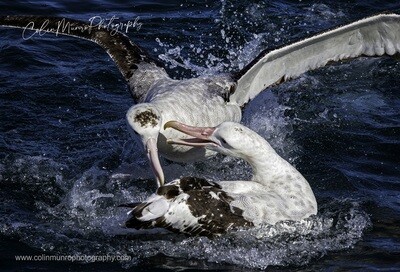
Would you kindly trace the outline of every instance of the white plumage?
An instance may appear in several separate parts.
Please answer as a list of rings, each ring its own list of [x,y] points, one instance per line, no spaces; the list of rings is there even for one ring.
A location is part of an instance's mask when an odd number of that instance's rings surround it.
[[[231,100],[239,104],[245,104],[270,85],[296,77],[305,72],[324,66],[329,62],[358,57],[361,56],[382,56],[383,54],[392,55],[400,52],[400,16],[395,14],[381,14],[357,21],[352,23],[311,37],[270,52],[263,52],[245,68],[243,70],[240,77],[237,82],[237,87],[235,93],[231,96]]]
[[[212,182],[199,178],[188,177],[175,180],[159,188],[150,198],[134,207],[131,213],[131,218],[126,222],[126,226],[139,229],[146,228],[162,227],[174,231],[195,235],[204,235],[211,236],[220,234],[235,228],[255,226],[263,224],[272,224],[285,220],[301,220],[317,213],[317,203],[311,188],[305,178],[292,166],[275,152],[268,142],[253,131],[237,123],[225,122],[215,128],[201,128],[191,127],[174,121],[166,123],[166,127],[172,127],[194,138],[190,139],[169,139],[170,144],[203,146],[208,149],[227,155],[242,158],[250,164],[253,170],[253,178],[249,181],[224,181]]]
[[[225,121],[239,122],[241,118],[241,108],[263,90],[272,85],[298,76],[302,73],[325,65],[329,62],[362,56],[379,56],[385,54],[392,55],[400,52],[400,16],[395,14],[381,14],[355,22],[292,44],[270,52],[264,51],[240,72],[232,75],[222,75],[181,80],[172,80],[158,61],[153,59],[143,50],[121,33],[112,33],[106,28],[92,28],[86,23],[65,18],[32,16],[0,16],[0,26],[25,28],[29,24],[34,31],[41,27],[41,32],[45,31],[87,39],[101,45],[112,58],[127,81],[137,104],[130,109],[126,115],[128,126],[134,136],[139,136],[147,153],[154,172],[160,184],[163,184],[164,176],[158,157],[159,153],[169,159],[175,161],[193,161],[208,157],[216,153],[200,147],[172,146],[167,145],[166,138],[188,137],[178,132],[163,129],[164,124],[172,119],[195,126],[215,126]],[[71,28],[60,28],[60,21],[64,27],[67,23]],[[48,22],[43,30],[43,21]]]

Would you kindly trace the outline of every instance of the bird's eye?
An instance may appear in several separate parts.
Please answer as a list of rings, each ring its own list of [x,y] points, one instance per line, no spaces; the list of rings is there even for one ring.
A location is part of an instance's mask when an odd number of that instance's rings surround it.
[[[226,140],[223,138],[222,137],[221,141],[223,144],[227,144]]]

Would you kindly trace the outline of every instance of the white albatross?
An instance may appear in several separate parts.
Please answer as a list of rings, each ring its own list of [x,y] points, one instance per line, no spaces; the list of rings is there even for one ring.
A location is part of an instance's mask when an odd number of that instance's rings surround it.
[[[324,66],[329,62],[364,56],[393,55],[400,52],[400,16],[395,14],[380,14],[325,32],[275,50],[261,52],[259,56],[238,73],[179,80],[173,80],[168,75],[160,62],[152,58],[125,35],[101,26],[96,26],[76,20],[56,17],[30,16],[0,16],[0,26],[23,28],[35,31],[67,35],[89,40],[103,47],[115,62],[130,87],[131,93],[137,104],[131,107],[126,114],[128,126],[133,135],[139,136],[147,153],[153,170],[160,186],[164,181],[164,176],[159,159],[159,154],[173,161],[188,162],[202,159],[215,154],[214,150],[209,150],[202,147],[172,146],[167,144],[167,138],[183,138],[188,136],[174,130],[164,130],[164,124],[172,119],[194,126],[215,126],[225,121],[240,122],[242,115],[241,110],[246,103],[268,87],[298,76],[304,72]]]
[[[213,182],[200,178],[188,177],[177,179],[158,188],[157,192],[141,203],[135,204],[130,212],[131,218],[126,221],[125,226],[131,228],[139,229],[154,228],[162,228],[191,235],[215,236],[236,228],[256,226],[263,224],[274,224],[280,221],[287,220],[299,221],[317,213],[317,203],[312,190],[306,179],[291,165],[277,154],[267,141],[250,129],[240,124],[233,122],[225,122],[214,128],[191,127],[175,121],[170,121],[164,126],[176,129],[195,138],[169,139],[169,143],[173,144],[193,146],[202,146],[213,151],[245,160],[252,166],[253,176],[250,181],[221,181]]]

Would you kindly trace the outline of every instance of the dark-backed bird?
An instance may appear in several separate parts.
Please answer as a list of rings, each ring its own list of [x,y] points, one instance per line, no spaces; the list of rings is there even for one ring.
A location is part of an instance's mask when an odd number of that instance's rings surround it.
[[[164,181],[164,175],[159,159],[159,154],[172,161],[185,162],[200,160],[215,154],[213,150],[197,147],[167,144],[167,138],[183,138],[188,136],[174,130],[164,130],[164,124],[173,119],[194,126],[215,126],[225,121],[240,122],[244,105],[268,87],[298,76],[307,71],[321,67],[330,62],[362,56],[370,56],[393,55],[400,52],[400,16],[395,14],[382,14],[360,20],[271,51],[266,50],[237,73],[208,76],[179,80],[171,79],[159,61],[153,58],[122,33],[99,26],[95,27],[88,23],[66,18],[35,16],[0,16],[0,26],[23,28],[29,30],[68,35],[89,40],[103,47],[114,61],[130,87],[131,93],[137,104],[131,107],[126,114],[128,127],[133,135],[138,135],[147,153],[151,165],[160,186]]]
[[[289,220],[299,221],[317,213],[317,203],[311,187],[305,178],[289,163],[278,155],[266,140],[250,129],[238,123],[232,122],[225,122],[216,127],[193,127],[174,121],[170,121],[164,126],[175,129],[189,136],[181,139],[168,139],[169,144],[201,147],[230,156],[241,158],[249,163],[252,168],[253,176],[250,181],[208,181],[202,178],[188,177],[177,179],[158,188],[157,192],[141,203],[136,204],[130,212],[130,219],[125,223],[126,227],[138,229],[157,228],[163,228],[173,231],[193,235],[216,236],[231,230],[266,224],[274,224],[280,221]]]

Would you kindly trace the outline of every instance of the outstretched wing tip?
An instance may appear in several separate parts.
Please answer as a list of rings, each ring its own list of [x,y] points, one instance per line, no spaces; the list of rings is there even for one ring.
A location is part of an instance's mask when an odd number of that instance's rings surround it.
[[[147,91],[147,87],[152,84],[144,84],[139,80],[140,76],[134,77],[133,75],[139,71],[142,74],[147,72],[146,68],[150,67],[157,70],[161,74],[165,73],[162,62],[152,57],[143,49],[136,44],[123,33],[107,27],[106,25],[93,25],[92,23],[63,17],[49,16],[25,15],[4,15],[0,17],[0,26],[25,29],[27,30],[38,31],[41,33],[47,32],[59,35],[71,36],[88,40],[97,44],[104,49],[114,62],[130,87],[134,100],[140,101]],[[157,73],[147,73],[147,81],[157,80]]]
[[[162,66],[160,62],[152,57],[143,49],[131,40],[123,33],[110,28],[105,25],[96,25],[91,23],[69,18],[53,16],[23,15],[2,15],[0,18],[0,26],[19,28],[28,30],[53,33],[59,35],[63,35],[76,37],[94,42],[103,48],[110,56],[116,64],[127,81],[133,70],[137,69],[137,64],[142,62],[153,63],[158,66]]]

